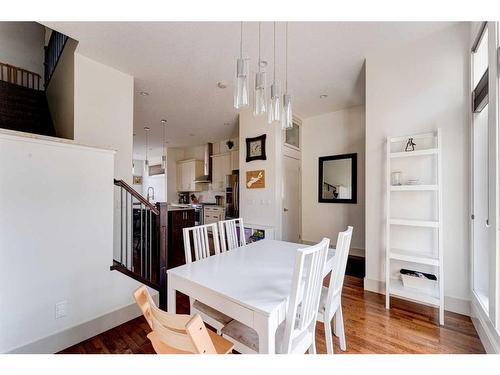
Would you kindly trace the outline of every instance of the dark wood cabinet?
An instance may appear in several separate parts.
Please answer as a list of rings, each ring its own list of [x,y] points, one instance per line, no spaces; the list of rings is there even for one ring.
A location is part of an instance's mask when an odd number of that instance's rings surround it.
[[[183,228],[195,226],[195,213],[194,209],[189,209],[187,210],[173,210],[168,212],[168,268],[173,268],[185,264],[184,246],[183,237]]]

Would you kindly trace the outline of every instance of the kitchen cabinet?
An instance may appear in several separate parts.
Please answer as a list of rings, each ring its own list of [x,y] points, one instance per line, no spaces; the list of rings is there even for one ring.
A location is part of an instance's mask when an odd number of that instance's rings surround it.
[[[212,155],[212,164],[213,168],[212,173],[212,190],[222,190],[224,187],[225,176],[231,173],[231,157],[230,153],[224,153],[220,154]]]
[[[239,170],[239,150],[233,150],[230,152],[231,156],[231,171],[234,170]]]
[[[204,206],[204,224],[209,224],[218,222],[225,219],[225,208],[222,206]]]
[[[176,172],[177,180],[177,191],[202,191],[202,185],[194,182],[195,178],[199,176],[203,175],[203,161],[192,159],[177,162],[177,174]]]
[[[224,189],[225,185],[225,176],[232,174],[233,170],[239,170],[239,150],[234,150],[227,152],[213,155],[212,158],[213,171],[212,172],[212,190],[220,190]]]
[[[193,227],[195,224],[195,213],[194,209],[176,209],[168,211],[168,268],[176,267],[185,264],[183,233],[183,228]]]

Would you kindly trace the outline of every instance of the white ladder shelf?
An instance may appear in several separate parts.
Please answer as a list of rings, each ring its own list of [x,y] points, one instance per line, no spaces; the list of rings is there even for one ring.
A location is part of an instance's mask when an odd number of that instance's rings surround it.
[[[390,295],[434,306],[439,309],[439,324],[444,325],[444,299],[443,254],[442,185],[442,166],[441,129],[437,129],[435,132],[397,137],[387,137],[386,200],[386,281],[386,308],[390,309]],[[437,194],[435,207],[437,220],[418,220],[406,218],[391,218],[391,194],[408,194],[403,192],[408,192],[432,194]],[[422,185],[391,185],[392,162],[401,158],[407,158],[408,162],[416,158],[425,156],[431,157],[436,169],[436,180],[432,184]],[[400,279],[391,277],[391,265],[393,261],[430,266],[437,270],[437,285],[435,289],[423,291],[416,289],[405,287]],[[391,247],[391,229],[396,226],[419,227],[428,230],[437,231],[437,249],[421,250],[396,249]],[[391,152],[391,146],[396,142],[404,142],[410,138],[415,140],[430,139],[434,145],[430,148],[406,152]]]

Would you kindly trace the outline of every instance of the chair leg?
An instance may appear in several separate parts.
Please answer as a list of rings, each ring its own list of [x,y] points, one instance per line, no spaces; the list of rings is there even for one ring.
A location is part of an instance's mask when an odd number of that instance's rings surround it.
[[[327,354],[334,354],[334,349],[332,333],[331,321],[325,316],[324,323],[324,327],[326,340],[327,348]]]
[[[344,326],[342,310],[342,306],[340,305],[335,314],[335,323],[337,334],[338,338],[339,336],[339,341],[340,347],[342,351],[346,351],[346,341],[345,337]]]

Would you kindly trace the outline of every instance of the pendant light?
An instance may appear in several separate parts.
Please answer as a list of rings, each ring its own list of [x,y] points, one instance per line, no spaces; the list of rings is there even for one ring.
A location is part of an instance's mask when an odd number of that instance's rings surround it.
[[[147,167],[149,165],[148,156],[149,140],[148,141],[149,133],[150,128],[148,127],[144,127],[144,129],[146,133],[146,149],[145,166]]]
[[[167,149],[166,144],[166,131],[167,121],[164,119],[162,119],[161,122],[163,126],[163,150],[161,166],[164,171],[166,170],[167,163],[166,162]]]
[[[274,35],[273,42],[273,51],[274,49],[273,56],[273,82],[270,89],[270,101],[268,107],[268,123],[270,124],[273,122],[279,121],[281,112],[280,107],[280,93],[279,87],[276,81],[276,22],[274,22],[273,37]]]
[[[266,72],[261,69],[262,62],[261,61],[261,22],[259,22],[258,37],[258,70],[255,76],[254,102],[254,115],[258,115],[265,114],[267,109],[266,86]]]
[[[286,30],[285,53],[285,92],[283,96],[283,100],[282,123],[282,128],[287,129],[292,128],[293,124],[292,104],[291,97],[288,93],[288,21],[286,24]]]
[[[244,59],[242,51],[243,49],[243,22],[241,22],[240,39],[240,55],[237,60],[236,69],[236,81],[234,97],[234,107],[238,109],[249,106],[248,80],[248,74],[249,70],[248,63],[248,59]]]

